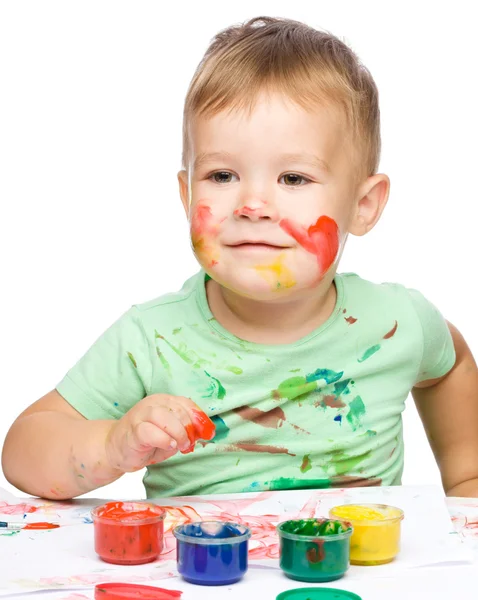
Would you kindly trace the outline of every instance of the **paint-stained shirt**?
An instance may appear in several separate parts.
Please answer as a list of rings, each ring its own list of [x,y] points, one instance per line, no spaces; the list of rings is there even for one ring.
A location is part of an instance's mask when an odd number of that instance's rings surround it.
[[[455,364],[455,350],[447,324],[436,308],[420,293],[397,284],[374,284],[350,273],[335,276],[337,296],[334,312],[324,324],[299,341],[284,345],[262,345],[241,340],[222,327],[209,310],[206,293],[207,276],[202,271],[187,281],[181,290],[133,307],[105,332],[56,387],[59,393],[87,419],[118,419],[145,396],[160,393],[189,397],[209,415],[216,427],[216,435],[210,443],[198,442],[192,454],[178,454],[162,463],[148,467],[144,480],[147,496],[185,495],[267,490],[342,487],[353,485],[400,485],[404,459],[402,414],[409,391],[416,383],[445,375]]]

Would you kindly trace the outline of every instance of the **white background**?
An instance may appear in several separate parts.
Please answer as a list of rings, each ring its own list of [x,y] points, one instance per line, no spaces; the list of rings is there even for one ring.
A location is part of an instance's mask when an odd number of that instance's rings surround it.
[[[364,238],[350,238],[340,267],[374,281],[396,281],[421,290],[464,334],[473,351],[478,354],[478,313],[475,291],[478,120],[476,82],[478,52],[472,2],[359,2],[305,1],[177,2],[173,5],[158,1],[41,1],[3,0],[0,4],[0,252],[2,291],[0,295],[0,355],[1,395],[0,444],[17,414],[53,387],[105,329],[133,303],[142,302],[176,289],[197,269],[187,238],[187,226],[177,191],[176,174],[180,167],[182,105],[191,76],[214,33],[230,24],[263,14],[290,17],[333,32],[351,45],[371,71],[381,92],[383,152],[380,170],[390,175],[393,186],[387,211],[376,229]],[[411,399],[405,414],[406,465],[403,483],[439,483],[439,475]],[[144,495],[139,472],[91,494],[97,496],[139,497]],[[13,490],[0,473],[0,486]],[[460,394],[451,400],[459,411]]]

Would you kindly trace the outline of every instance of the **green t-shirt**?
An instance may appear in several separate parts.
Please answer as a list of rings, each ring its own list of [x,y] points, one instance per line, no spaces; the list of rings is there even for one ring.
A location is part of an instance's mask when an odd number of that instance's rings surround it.
[[[209,494],[248,491],[400,484],[403,467],[402,413],[408,393],[417,382],[445,375],[455,363],[455,350],[445,319],[419,292],[394,284],[373,284],[353,274],[336,275],[337,300],[333,315],[320,327],[295,343],[284,345],[264,345],[247,342],[229,333],[214,319],[207,302],[204,271],[186,281],[182,290],[132,308],[105,332],[56,387],[59,393],[87,419],[118,419],[144,397],[158,392],[192,398],[216,423],[216,437],[209,443],[197,443],[194,453],[175,456],[162,463],[148,467],[144,480],[147,496]]]

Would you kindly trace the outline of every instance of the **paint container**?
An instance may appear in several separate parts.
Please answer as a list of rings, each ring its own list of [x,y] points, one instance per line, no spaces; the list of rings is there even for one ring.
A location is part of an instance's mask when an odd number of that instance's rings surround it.
[[[162,549],[164,528],[163,523],[166,513],[162,508],[151,503],[135,502],[110,502],[93,509],[92,514],[94,526],[95,550],[102,560],[109,563],[124,565],[136,565],[154,561],[159,555]]]
[[[324,582],[331,581],[341,578],[349,568],[350,539],[353,530],[350,523],[341,520],[319,519],[306,519],[302,520],[291,520],[278,524],[277,529],[280,539],[280,567],[289,578],[301,581],[312,582]]]
[[[171,590],[138,584],[116,583],[108,583],[95,585],[95,600],[175,600],[181,597],[182,591]]]
[[[298,588],[283,592],[276,597],[276,600],[362,600],[361,597],[354,593],[340,589],[330,588]]]
[[[205,521],[186,524],[177,527],[172,531],[177,540],[177,563],[179,572],[185,580],[193,584],[206,585],[226,585],[234,583],[240,580],[247,570],[248,562],[248,541],[251,536],[251,530],[246,526],[230,522],[214,521]]]
[[[350,558],[351,564],[369,566],[390,563],[397,555],[400,548],[401,522],[405,516],[402,510],[392,506],[380,504],[361,504],[359,505],[341,505],[330,509],[330,517],[346,519],[351,522],[354,530],[351,540]]]

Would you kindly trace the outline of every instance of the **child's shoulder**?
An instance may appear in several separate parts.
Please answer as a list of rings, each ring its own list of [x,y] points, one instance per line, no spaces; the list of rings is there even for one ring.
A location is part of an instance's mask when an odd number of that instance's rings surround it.
[[[337,279],[342,282],[347,291],[354,294],[368,296],[390,296],[407,294],[410,290],[405,285],[395,282],[374,282],[363,278],[355,273],[347,272],[338,274],[336,278]]]
[[[355,308],[359,307],[363,310],[377,315],[385,312],[412,313],[422,321],[427,314],[438,312],[435,306],[419,290],[394,282],[384,282],[378,283],[367,280],[354,273],[343,273],[336,276],[336,283],[343,296],[343,302]]]

